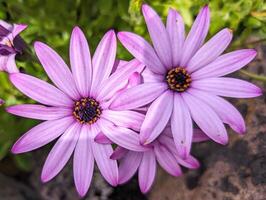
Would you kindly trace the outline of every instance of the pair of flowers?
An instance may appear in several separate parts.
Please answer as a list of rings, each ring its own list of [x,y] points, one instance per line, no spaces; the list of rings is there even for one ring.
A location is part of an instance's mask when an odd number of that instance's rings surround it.
[[[232,40],[232,31],[228,29],[223,29],[203,45],[208,31],[210,20],[209,6],[202,7],[189,33],[186,38],[183,19],[176,10],[170,9],[165,26],[155,11],[147,5],[143,5],[142,10],[152,42],[153,46],[136,34],[127,32],[119,32],[118,37],[123,46],[136,58],[128,62],[116,60],[116,34],[111,30],[105,34],[92,57],[85,36],[78,27],[74,28],[71,36],[70,47],[70,61],[71,71],[59,55],[48,46],[40,42],[36,42],[34,46],[37,55],[47,74],[55,86],[26,74],[18,73],[10,73],[10,79],[14,86],[27,96],[41,104],[35,105],[17,105],[7,108],[8,112],[16,115],[45,121],[30,130],[19,139],[12,148],[12,153],[23,153],[39,148],[59,137],[53,148],[49,154],[43,168],[41,177],[44,182],[49,181],[58,174],[74,153],[73,169],[75,184],[79,195],[84,196],[88,190],[92,177],[95,160],[102,175],[111,185],[115,186],[126,182],[138,171],[139,184],[143,194],[149,190],[154,180],[156,172],[156,161],[171,175],[179,177],[182,173],[179,164],[189,168],[197,168],[199,163],[190,153],[192,142],[204,141],[210,139],[222,144],[227,144],[228,138],[224,123],[228,124],[234,131],[241,134],[245,133],[245,124],[241,115],[235,107],[221,97],[249,98],[261,95],[261,89],[250,83],[238,79],[221,77],[241,68],[250,62],[256,55],[256,51],[249,49],[235,51],[221,55]],[[198,125],[199,129],[193,129],[193,121]],[[119,146],[113,150],[113,143]]]

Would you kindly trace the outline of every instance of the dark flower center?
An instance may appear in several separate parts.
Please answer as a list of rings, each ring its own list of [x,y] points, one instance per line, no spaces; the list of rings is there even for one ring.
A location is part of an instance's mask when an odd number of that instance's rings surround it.
[[[95,123],[100,117],[101,113],[101,109],[98,102],[95,99],[91,98],[82,98],[82,99],[76,102],[75,105],[74,109],[73,114],[78,121],[82,124],[86,123],[91,124]]]
[[[183,92],[187,89],[189,88],[191,82],[191,78],[190,76],[185,69],[181,67],[177,67],[177,68],[172,69],[167,72],[166,77],[166,81],[168,85],[169,89],[170,89],[177,92]]]

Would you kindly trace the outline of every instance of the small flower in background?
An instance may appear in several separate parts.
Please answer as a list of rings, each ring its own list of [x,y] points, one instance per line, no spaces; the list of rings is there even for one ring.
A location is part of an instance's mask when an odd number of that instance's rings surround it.
[[[150,103],[146,116],[140,131],[140,139],[142,144],[148,144],[153,142],[160,134],[170,119],[173,136],[178,152],[181,157],[186,158],[189,154],[191,147],[193,135],[193,121],[213,140],[222,144],[227,144],[228,138],[224,123],[228,124],[235,132],[242,134],[245,132],[245,124],[241,115],[234,106],[219,96],[239,98],[250,98],[260,96],[262,92],[260,88],[248,82],[233,78],[221,77],[238,70],[253,60],[256,55],[256,51],[252,49],[244,49],[235,51],[221,55],[228,46],[232,38],[232,31],[228,29],[223,29],[203,45],[205,39],[208,32],[210,18],[210,14],[208,6],[203,7],[199,13],[187,37],[185,37],[185,30],[183,20],[179,13],[170,8],[167,19],[166,28],[160,18],[154,10],[147,5],[143,5],[142,10],[153,45],[153,47],[142,37],[130,32],[122,32],[118,33],[118,38],[127,50],[147,67],[143,73],[144,79],[144,84],[133,87],[123,92],[111,105],[111,109],[134,109]]]
[[[3,103],[4,105],[4,100],[0,99],[0,107]]]
[[[0,71],[5,71],[9,73],[12,73],[19,72],[15,62],[15,57],[17,54],[21,54],[23,49],[25,48],[25,44],[24,42],[19,35],[21,32],[27,28],[27,25],[21,24],[14,24],[12,25],[0,20]]]
[[[171,132],[170,127],[167,127],[158,138],[149,144],[150,150],[143,152],[138,152],[130,151],[120,147],[117,147],[111,157],[113,159],[117,159],[120,161],[119,170],[119,184],[123,184],[130,180],[138,169],[138,179],[140,188],[143,193],[147,193],[150,189],[154,181],[156,175],[157,163],[168,173],[173,176],[177,177],[182,175],[182,171],[180,165],[192,169],[197,169],[200,165],[198,161],[194,157],[190,155],[185,159],[183,159],[178,155]],[[195,142],[205,141],[209,139],[199,130],[195,130]]]
[[[80,29],[77,27],[73,29],[70,45],[70,54],[71,72],[61,57],[53,50],[42,42],[36,42],[34,46],[36,53],[48,76],[57,87],[29,75],[18,73],[10,74],[10,81],[23,93],[43,105],[35,105],[29,104],[12,106],[6,109],[8,112],[19,116],[42,120],[46,120],[30,130],[21,137],[13,146],[12,151],[14,154],[28,152],[43,146],[59,137],[56,143],[47,158],[43,168],[41,178],[43,182],[47,182],[56,176],[60,172],[74,151],[73,165],[75,185],[80,196],[84,196],[87,192],[93,175],[94,161],[95,160],[100,171],[103,176],[111,185],[116,186],[118,183],[118,169],[117,162],[110,159],[113,149],[111,144],[99,144],[94,141],[94,137],[99,133],[104,133],[108,132],[107,136],[119,145],[128,149],[138,151],[143,151],[148,148],[139,145],[139,135],[133,129],[140,129],[141,123],[144,119],[144,115],[136,112],[124,109],[119,111],[113,111],[109,109],[110,103],[116,95],[117,92],[128,86],[129,82],[128,79],[136,72],[141,72],[145,66],[135,59],[129,62],[121,62],[114,73],[111,73],[115,63],[116,51],[117,45],[115,33],[111,30],[104,35],[91,59],[89,47],[86,38]]]

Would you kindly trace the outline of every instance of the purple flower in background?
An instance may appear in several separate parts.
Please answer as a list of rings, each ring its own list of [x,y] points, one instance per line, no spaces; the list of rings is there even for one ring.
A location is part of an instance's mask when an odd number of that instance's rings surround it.
[[[123,184],[127,182],[136,172],[138,169],[138,179],[140,188],[143,193],[147,193],[150,189],[154,181],[156,174],[157,162],[168,173],[173,176],[177,177],[183,174],[180,165],[191,169],[195,169],[199,167],[199,163],[193,156],[189,155],[186,159],[182,159],[178,154],[174,144],[174,141],[172,137],[170,128],[166,128],[160,136],[150,144],[150,150],[143,152],[138,152],[130,151],[118,146],[111,157],[113,159],[120,159],[119,172],[119,184]],[[196,141],[202,141],[207,138],[200,131],[196,130],[195,134],[197,137]]]
[[[25,44],[19,35],[21,32],[27,28],[27,25],[21,24],[15,24],[11,25],[1,20],[0,21],[0,71],[5,71],[9,73],[12,73],[19,72],[16,65],[15,61],[15,57],[17,53],[21,54],[23,49],[25,48]]]
[[[0,107],[3,103],[4,105],[4,100],[0,99]]]
[[[245,49],[235,51],[221,55],[228,46],[232,38],[232,31],[226,28],[220,31],[207,42],[203,44],[209,28],[210,14],[208,6],[203,6],[186,38],[183,20],[179,13],[170,8],[167,19],[166,28],[160,18],[154,10],[147,5],[143,5],[142,10],[153,45],[153,47],[143,38],[133,33],[127,32],[122,32],[118,33],[118,38],[131,54],[140,61],[145,64],[147,68],[144,74],[144,84],[130,88],[122,93],[111,105],[111,109],[134,109],[151,103],[140,131],[140,139],[142,144],[148,144],[155,140],[160,134],[170,119],[173,136],[179,155],[184,158],[188,156],[191,148],[193,133],[193,121],[213,140],[222,144],[227,144],[228,138],[224,123],[228,124],[235,132],[242,134],[245,132],[245,124],[241,115],[234,106],[219,96],[239,98],[250,98],[260,96],[262,92],[260,88],[248,82],[233,78],[221,77],[238,70],[253,60],[256,55],[256,51],[252,49]]]
[[[124,66],[119,66],[116,71],[112,73],[115,62],[117,44],[115,33],[111,30],[104,35],[91,59],[89,47],[85,37],[80,29],[77,27],[73,29],[70,45],[70,54],[71,72],[66,64],[58,54],[44,43],[38,42],[34,44],[36,53],[48,76],[57,87],[29,75],[18,73],[10,74],[10,81],[23,93],[43,105],[18,105],[7,108],[8,112],[19,116],[42,120],[47,120],[33,128],[23,135],[14,145],[12,149],[12,153],[21,153],[30,151],[43,146],[59,137],[56,143],[47,158],[43,168],[41,178],[43,182],[47,182],[57,175],[63,168],[74,151],[73,165],[75,185],[80,196],[84,196],[88,190],[92,177],[95,160],[100,171],[103,176],[110,184],[114,186],[118,184],[118,169],[117,162],[109,158],[113,151],[111,144],[99,144],[94,141],[94,137],[99,133],[104,133],[108,132],[107,136],[119,145],[132,150],[141,151],[147,149],[139,145],[139,135],[133,129],[139,130],[145,115],[133,111],[127,110],[114,111],[109,109],[109,106],[118,92],[129,85],[128,78],[135,72],[141,71],[145,67],[139,61],[135,60],[121,64]]]

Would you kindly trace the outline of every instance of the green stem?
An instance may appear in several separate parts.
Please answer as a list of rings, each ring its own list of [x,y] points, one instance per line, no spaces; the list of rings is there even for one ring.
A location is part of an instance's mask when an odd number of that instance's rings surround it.
[[[241,73],[253,79],[260,81],[266,82],[266,76],[263,76],[252,73],[245,70],[240,70]]]

